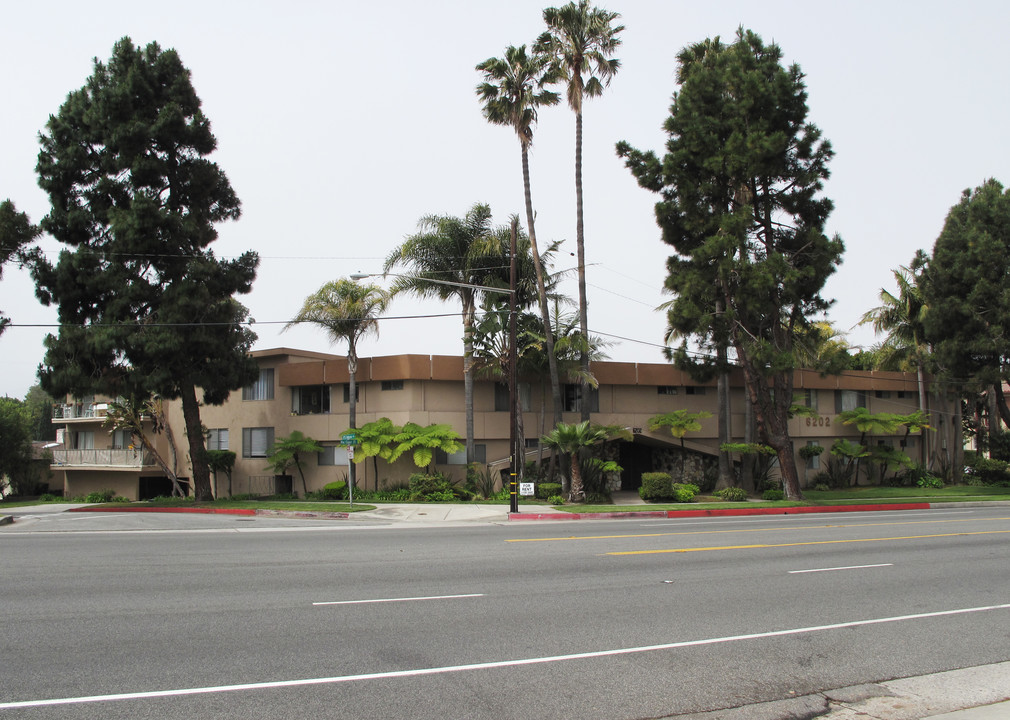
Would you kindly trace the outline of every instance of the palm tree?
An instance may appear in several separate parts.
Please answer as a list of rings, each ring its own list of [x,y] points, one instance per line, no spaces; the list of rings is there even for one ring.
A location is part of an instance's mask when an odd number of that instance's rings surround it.
[[[583,212],[582,163],[582,109],[584,98],[600,96],[620,66],[619,60],[610,57],[621,43],[618,34],[625,28],[612,24],[620,14],[591,6],[588,0],[579,0],[558,8],[545,8],[543,18],[548,28],[535,43],[535,52],[550,57],[554,67],[566,84],[568,103],[576,116],[575,179],[577,219],[577,246],[580,328],[583,335],[588,336]],[[582,372],[589,375],[589,353],[584,351],[581,356]],[[588,406],[583,404],[582,419],[589,420]],[[588,393],[588,385],[583,381],[583,393]]]
[[[342,278],[327,283],[305,300],[301,309],[292,321],[285,325],[284,330],[298,323],[312,323],[325,329],[333,342],[347,341],[348,347],[347,357],[349,377],[349,426],[352,431],[356,428],[356,416],[357,394],[356,375],[358,362],[357,343],[361,338],[371,333],[378,335],[378,318],[388,307],[391,294],[376,285],[359,283],[349,279]],[[352,461],[349,465],[348,476],[350,487],[355,487],[356,473],[355,465]]]
[[[920,409],[929,413],[926,389],[925,374],[931,350],[925,336],[924,323],[928,309],[922,287],[927,259],[923,252],[918,251],[910,266],[900,266],[893,274],[898,287],[898,295],[881,288],[879,295],[881,305],[866,312],[859,324],[871,324],[876,334],[883,333],[887,336],[876,351],[885,366],[899,367],[911,365],[916,369]],[[928,438],[924,438],[923,451],[926,458],[932,457],[927,447]]]
[[[604,427],[592,425],[587,420],[576,424],[559,423],[552,431],[541,438],[541,442],[548,447],[570,455],[571,487],[569,497],[570,502],[581,502],[585,499],[585,495],[579,462],[579,453],[582,449],[607,440],[610,436],[609,430]]]
[[[555,423],[560,422],[562,417],[560,382],[557,364],[554,358],[554,339],[551,333],[544,268],[536,241],[535,222],[531,193],[528,153],[533,137],[538,107],[554,105],[559,101],[558,95],[544,87],[559,80],[559,72],[544,54],[527,55],[526,45],[506,47],[503,58],[490,58],[477,65],[476,69],[484,74],[485,81],[478,86],[476,92],[483,104],[483,114],[490,123],[511,127],[516,133],[520,143],[526,216],[530,243],[536,276],[540,311],[543,322],[549,360]]]
[[[407,292],[423,297],[435,297],[444,301],[454,298],[462,304],[464,354],[464,381],[466,428],[466,459],[468,464],[474,460],[473,375],[472,339],[476,309],[485,293],[508,293],[488,286],[493,283],[501,284],[501,278],[508,263],[509,252],[507,243],[503,245],[504,234],[491,226],[491,211],[487,205],[477,203],[462,218],[445,215],[424,216],[418,223],[419,232],[406,238],[387,258],[383,269],[388,274],[394,267],[402,267],[410,274],[395,276],[391,289],[392,295]]]

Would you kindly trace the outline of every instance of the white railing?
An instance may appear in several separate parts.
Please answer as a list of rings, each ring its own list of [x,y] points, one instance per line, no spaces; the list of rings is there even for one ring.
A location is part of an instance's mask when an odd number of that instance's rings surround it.
[[[154,464],[149,455],[142,450],[126,449],[78,449],[76,450],[54,450],[53,455],[53,465],[60,466],[93,466],[116,467],[131,467],[138,468]]]
[[[100,418],[105,417],[107,412],[108,407],[106,403],[89,403],[87,404],[72,404],[54,405],[53,410],[53,419],[77,419]]]

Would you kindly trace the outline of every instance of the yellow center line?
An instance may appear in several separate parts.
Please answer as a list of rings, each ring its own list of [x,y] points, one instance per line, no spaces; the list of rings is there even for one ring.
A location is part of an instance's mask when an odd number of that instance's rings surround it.
[[[696,552],[790,547],[795,546],[834,544],[868,542],[874,542],[966,536],[1010,533],[1010,529],[1000,531],[985,531],[893,537],[814,541],[774,544],[763,544],[728,546],[666,549],[630,551],[618,551],[603,554],[607,555],[637,555]]]
[[[935,524],[977,522],[977,518],[967,518],[965,519],[929,520],[870,523],[830,524],[811,526],[745,528],[710,530],[698,530],[654,533],[556,537],[538,538],[521,538],[507,539],[506,542],[513,543],[548,542],[584,540],[625,539],[676,536],[705,535],[712,534],[773,532],[835,528],[870,527],[927,524]],[[993,520],[1010,520],[1010,516],[1003,518],[993,518]]]

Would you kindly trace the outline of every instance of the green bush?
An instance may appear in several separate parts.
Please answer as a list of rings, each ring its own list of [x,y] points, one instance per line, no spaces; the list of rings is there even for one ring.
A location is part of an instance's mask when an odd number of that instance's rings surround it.
[[[768,501],[780,501],[784,499],[785,495],[783,491],[780,489],[771,488],[764,491],[762,495],[762,499]]]
[[[556,506],[564,504],[564,498],[560,495],[554,495],[547,498],[548,504]]]
[[[557,496],[561,496],[562,490],[562,486],[560,483],[546,482],[541,482],[536,484],[535,491],[535,497],[539,499],[544,499],[548,500],[552,497]]]
[[[332,502],[333,501],[342,501],[348,499],[347,483],[343,481],[336,481],[324,485],[322,489],[314,492],[310,492],[306,495],[306,499],[311,500]]]
[[[942,479],[932,475],[923,475],[916,483],[919,488],[944,488],[944,483]]]
[[[641,479],[642,483],[639,489],[639,494],[642,499],[648,501],[655,501],[673,498],[674,494],[671,477],[668,473],[654,472],[642,473]]]
[[[436,472],[431,474],[417,473],[410,476],[409,482],[410,496],[411,500],[426,502],[446,502],[461,498],[466,499],[471,495],[462,488],[456,487],[449,478],[441,473]],[[509,489],[505,488],[506,494]]]
[[[996,486],[1010,486],[1010,473],[1008,469],[1010,465],[1005,461],[987,458],[977,453],[969,451],[965,453],[965,464],[967,468],[965,472],[965,480],[968,481],[969,475],[972,479],[978,478],[983,485]]]
[[[694,497],[698,494],[699,490],[697,485],[690,483],[674,483],[672,486],[673,499],[679,503],[688,503],[693,502]]]
[[[737,487],[728,487],[716,492],[715,495],[725,501],[736,502],[746,501],[748,498],[748,494],[743,488]]]
[[[47,493],[40,496],[39,500],[44,503],[53,502],[63,502],[64,498],[60,495],[56,495],[49,493]]]
[[[104,503],[111,502],[116,495],[114,490],[110,489],[104,489],[99,491],[93,492],[85,496],[84,502],[89,503]]]
[[[831,490],[828,484],[822,482],[818,482],[818,483],[814,485],[814,490],[820,492],[825,492]]]

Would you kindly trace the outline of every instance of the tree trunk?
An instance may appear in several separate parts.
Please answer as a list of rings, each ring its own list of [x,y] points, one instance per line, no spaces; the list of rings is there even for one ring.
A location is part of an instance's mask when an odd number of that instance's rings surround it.
[[[755,480],[754,476],[757,457],[750,453],[741,455],[740,464],[740,486],[749,492],[755,490]],[[757,432],[754,405],[749,392],[745,392],[745,418],[744,443],[751,444],[757,442]]]
[[[584,240],[582,170],[582,113],[580,108],[576,113],[575,183],[576,187],[578,279],[580,330],[583,342],[580,351],[580,365],[582,370],[581,389],[580,418],[582,422],[590,421],[589,394],[590,390],[589,377],[590,366],[589,357],[589,343]]]
[[[571,462],[571,488],[569,500],[576,503],[585,501],[585,494],[579,464],[578,451],[570,452]]]
[[[184,380],[180,385],[183,414],[187,438],[189,443],[192,472],[192,487],[195,500],[200,501],[208,501],[213,499],[210,486],[209,470],[205,453],[204,438],[197,397],[195,388],[191,382]]]
[[[732,442],[731,427],[729,373],[724,369],[717,378],[717,391],[718,435],[720,445]],[[733,485],[733,478],[731,458],[728,452],[718,450],[718,478],[715,489],[722,489]],[[717,350],[719,365],[725,369],[727,362],[727,349],[723,346]],[[723,308],[721,299],[716,301],[716,312],[721,313]]]
[[[555,426],[563,420],[559,372],[555,350],[555,342],[546,293],[544,271],[536,239],[534,214],[531,196],[531,186],[529,173],[528,146],[522,142],[522,165],[525,203],[528,229],[538,289],[538,298],[542,321],[543,321],[551,386]]]

